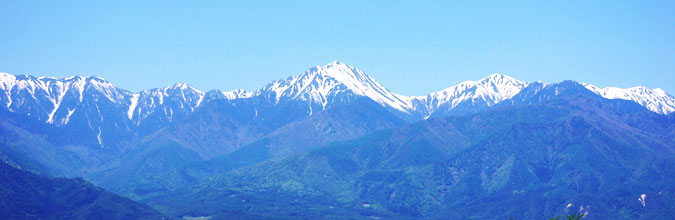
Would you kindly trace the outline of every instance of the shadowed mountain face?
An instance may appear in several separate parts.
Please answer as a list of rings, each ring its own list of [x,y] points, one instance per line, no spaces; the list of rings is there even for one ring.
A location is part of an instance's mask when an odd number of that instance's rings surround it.
[[[213,125],[221,122],[213,118],[209,120],[195,120],[187,119],[175,126],[209,129],[213,126],[213,131],[190,133],[197,135],[210,135],[221,138],[220,149],[233,149],[222,156],[212,157],[200,157],[200,148],[191,148],[191,146],[214,146],[200,143],[201,139],[190,134],[175,137],[170,135],[154,137],[121,159],[109,169],[89,175],[91,179],[96,183],[126,195],[131,193],[141,197],[150,192],[182,188],[185,184],[202,182],[219,173],[269,160],[279,160],[288,156],[338,140],[345,140],[357,137],[379,130],[405,124],[404,121],[369,99],[360,99],[352,103],[334,107],[290,123],[273,131],[262,132],[265,126],[273,127],[262,120],[250,126],[248,130],[227,130],[231,128],[247,128],[242,124],[235,126],[230,125],[222,126]],[[246,116],[225,118],[224,123],[236,123]],[[153,181],[153,179],[168,179],[173,181]],[[233,142],[248,143],[237,145]],[[223,114],[212,114],[217,117]],[[189,132],[194,129],[184,129]],[[246,133],[253,131],[257,133]]]
[[[589,219],[627,218],[660,219],[674,215],[673,184],[675,133],[674,98],[661,90],[638,87],[626,89],[610,88],[601,89],[588,84],[566,81],[560,83],[524,82],[496,73],[477,81],[467,81],[427,96],[413,97],[393,93],[359,70],[338,61],[314,67],[299,75],[275,81],[257,91],[203,92],[184,83],[135,93],[121,89],[98,77],[72,77],[61,79],[0,74],[0,158],[8,164],[46,176],[80,176],[108,190],[147,204],[173,217],[194,216],[221,218],[360,219],[364,218],[405,219],[507,219],[511,216],[521,219],[539,219],[562,214],[569,203],[590,211]],[[643,194],[648,198],[645,205],[636,199]]]
[[[29,172],[14,168],[4,163],[0,163],[0,213],[3,219],[168,219],[164,216],[146,205],[138,203],[126,198],[120,197],[90,184],[81,179],[70,179],[58,178],[52,179],[36,175]]]

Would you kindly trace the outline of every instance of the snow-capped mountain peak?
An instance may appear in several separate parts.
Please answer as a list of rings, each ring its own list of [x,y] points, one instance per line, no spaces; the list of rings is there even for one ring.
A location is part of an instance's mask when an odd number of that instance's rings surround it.
[[[662,114],[667,114],[675,111],[675,98],[659,88],[651,89],[641,86],[622,89],[624,88],[610,87],[600,88],[591,84],[580,83],[585,87],[591,91],[607,99],[615,99],[632,100],[654,112]]]
[[[171,121],[175,113],[181,112],[181,114],[186,114],[193,111],[203,103],[206,93],[188,84],[182,83],[176,83],[176,84],[160,89],[151,89],[142,91],[137,94],[132,94],[128,101],[129,105],[127,117],[137,124],[152,114],[160,113],[167,117],[169,121]]]
[[[86,85],[85,90],[88,87],[92,88],[96,90],[105,96],[109,101],[120,104],[124,103],[125,98],[128,96],[128,91],[121,89],[114,84],[109,82],[103,78],[94,76],[86,77]]]
[[[197,88],[185,83],[176,83],[172,85],[164,88],[162,90],[166,93],[168,93],[174,91],[179,91],[184,92],[189,91],[187,92],[205,93]]]
[[[27,75],[14,75],[3,73],[0,76],[0,87],[5,95],[0,99],[10,111],[31,115],[32,114],[48,123],[55,123],[55,115],[62,106],[63,99],[69,99],[67,108],[72,109],[83,100],[85,90],[90,88],[102,95],[109,100],[113,102],[117,102],[125,97],[118,92],[119,89],[114,85],[99,77],[91,77],[73,76],[61,79],[53,77],[35,77]],[[70,115],[63,115],[60,121],[67,122]]]
[[[497,73],[491,75],[478,81],[476,85],[477,87],[475,94],[480,97],[487,102],[488,106],[491,106],[500,102],[506,99],[513,97],[530,83],[520,81],[515,79],[515,78]]]
[[[183,83],[177,83],[173,85],[165,88],[163,90],[165,96],[169,96],[180,97],[179,100],[183,100],[189,104],[192,111],[193,110],[200,105],[206,93],[190,85]]]
[[[424,112],[428,116],[438,111],[448,111],[455,108],[461,104],[468,101],[470,105],[491,106],[514,96],[529,84],[526,82],[519,81],[512,77],[497,73],[495,73],[476,81],[465,81],[437,92],[433,92],[426,96],[411,97],[412,102],[417,104],[417,109]]]
[[[315,66],[297,76],[290,77],[284,80],[273,81],[255,94],[269,93],[274,95],[275,101],[279,102],[284,98],[304,100],[319,104],[325,108],[327,104],[337,101],[351,95],[363,96],[368,97],[381,104],[407,113],[411,108],[406,97],[391,92],[379,84],[374,79],[358,69],[338,61],[334,61],[323,66]]]

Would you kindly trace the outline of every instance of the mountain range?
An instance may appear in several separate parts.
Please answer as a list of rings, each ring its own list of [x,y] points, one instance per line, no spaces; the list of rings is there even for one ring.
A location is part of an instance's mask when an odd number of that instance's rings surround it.
[[[514,96],[530,84],[501,74],[493,74],[477,81],[467,81],[424,96],[406,96],[394,93],[387,89],[360,70],[335,60],[327,65],[313,67],[299,75],[271,82],[256,92],[237,90],[225,92],[214,90],[204,92],[192,86],[180,83],[161,89],[150,89],[135,93],[122,89],[100,77],[90,77],[74,76],[60,79],[52,77],[35,77],[27,75],[16,76],[0,72],[0,89],[4,93],[0,98],[1,104],[11,112],[29,115],[46,123],[61,126],[69,124],[73,118],[92,116],[87,122],[93,124],[98,119],[97,125],[89,126],[96,130],[100,130],[101,119],[109,117],[116,122],[125,122],[127,127],[139,126],[146,121],[170,122],[184,117],[204,103],[215,100],[261,99],[273,105],[293,101],[303,101],[307,106],[307,114],[311,114],[315,109],[319,111],[336,104],[349,102],[357,97],[367,97],[387,108],[414,116],[413,120],[434,115],[456,114],[483,106],[489,107]],[[600,88],[591,84],[581,83],[585,87],[604,98],[632,100],[656,113],[667,114],[675,111],[675,98],[660,89],[651,89],[640,86],[624,89],[614,87]],[[108,115],[101,111],[103,106],[111,107],[115,112]]]
[[[476,219],[518,217],[524,219],[540,218],[561,213],[568,203],[592,207],[590,219],[625,218],[664,219],[675,214],[674,165],[670,160],[675,153],[675,98],[661,89],[600,87],[573,81],[555,83],[525,82],[500,74],[493,74],[476,81],[468,81],[425,96],[406,96],[392,92],[358,69],[336,60],[288,78],[274,81],[254,92],[213,90],[205,92],[186,84],[179,83],[165,88],[131,92],[98,77],[73,76],[62,79],[0,73],[0,144],[0,158],[8,164],[48,177],[81,177],[105,189],[148,205],[171,217],[256,218],[323,219],[327,218]],[[650,201],[646,207],[634,200],[645,193]]]

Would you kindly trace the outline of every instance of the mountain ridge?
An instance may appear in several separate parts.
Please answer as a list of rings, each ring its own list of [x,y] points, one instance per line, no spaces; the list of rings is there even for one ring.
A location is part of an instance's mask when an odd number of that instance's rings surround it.
[[[297,100],[308,102],[308,113],[324,110],[332,104],[337,104],[354,100],[359,96],[365,96],[390,109],[417,119],[476,111],[496,104],[514,96],[531,83],[521,81],[509,76],[496,73],[475,81],[466,81],[439,91],[430,93],[425,96],[405,96],[390,91],[359,69],[336,60],[323,66],[315,66],[298,75],[271,82],[253,93],[238,89],[224,92],[215,89],[205,92],[185,83],[178,83],[162,88],[149,89],[134,93],[119,87],[100,77],[94,76],[72,76],[63,78],[47,77],[37,77],[26,75],[13,75],[6,73],[0,73],[0,89],[4,93],[0,98],[0,103],[12,112],[29,114],[49,124],[62,125],[68,124],[72,115],[79,111],[77,106],[81,104],[89,93],[99,93],[98,98],[104,98],[118,106],[125,114],[127,119],[137,126],[153,114],[165,121],[170,122],[192,112],[204,103],[216,99],[239,99],[262,98],[275,105],[287,100]],[[634,101],[654,112],[668,114],[675,111],[675,98],[661,89],[651,89],[640,86],[623,89],[614,87],[600,88],[591,84],[581,83],[588,89],[608,99],[621,99]]]

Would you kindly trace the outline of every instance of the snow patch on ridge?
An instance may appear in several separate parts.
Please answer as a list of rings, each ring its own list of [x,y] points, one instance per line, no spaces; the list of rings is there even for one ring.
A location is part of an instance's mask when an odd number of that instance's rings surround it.
[[[101,132],[101,127],[98,128],[97,140],[99,144],[101,147],[102,148],[104,147],[103,144],[101,136],[102,130]]]
[[[64,124],[68,124],[69,120],[71,116],[75,111],[75,109],[69,109],[68,112],[67,116],[64,118],[63,123]]]

